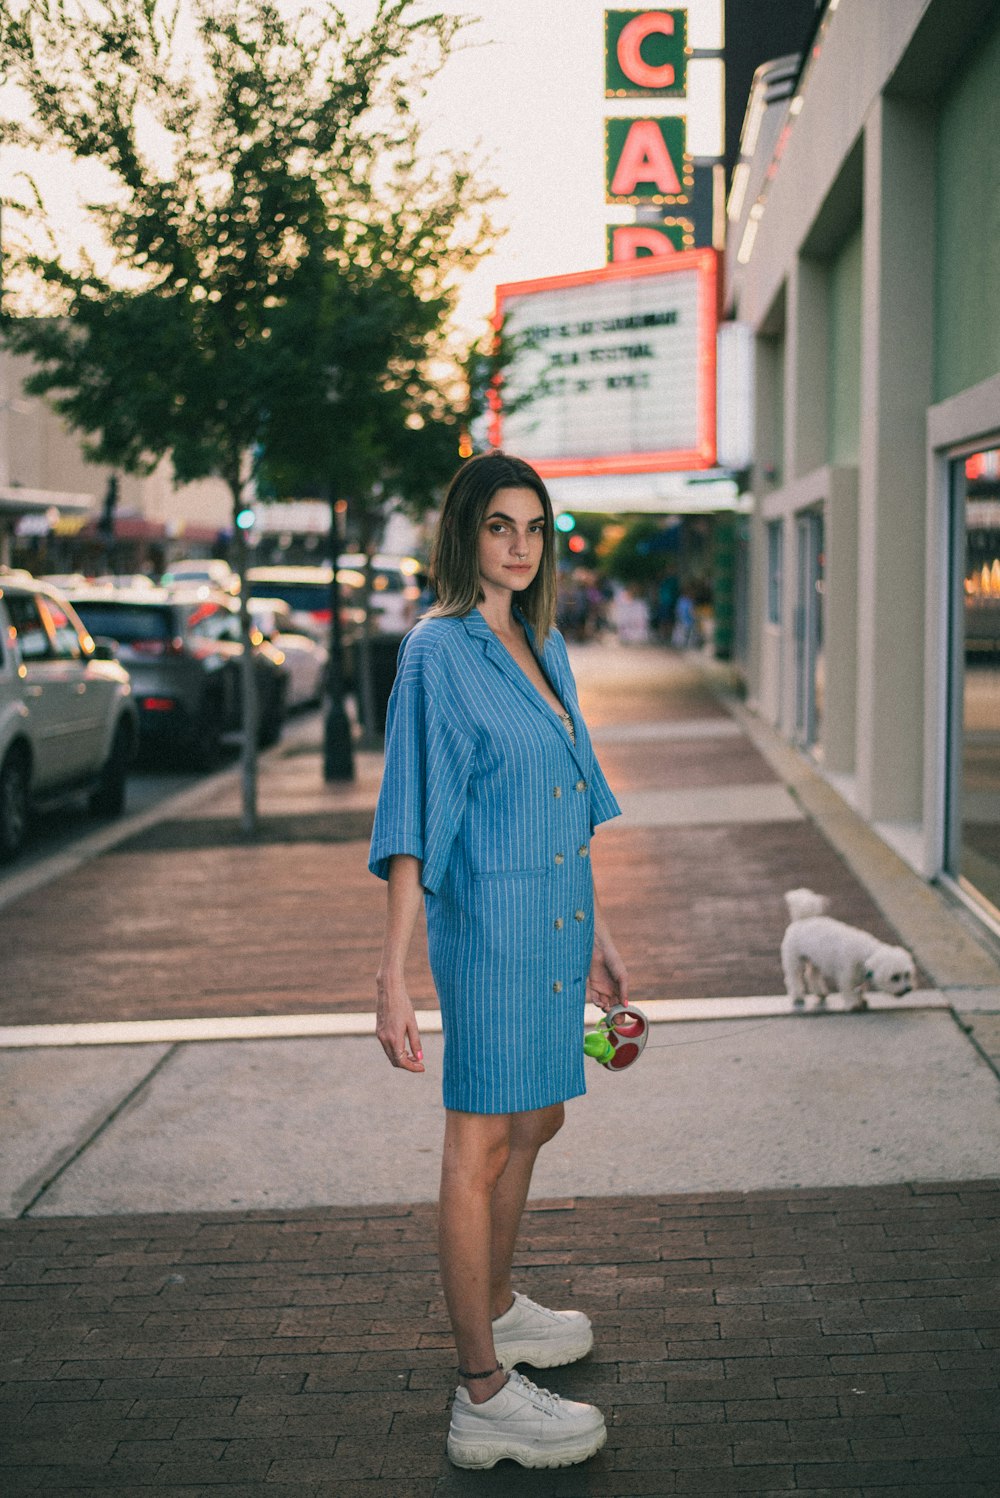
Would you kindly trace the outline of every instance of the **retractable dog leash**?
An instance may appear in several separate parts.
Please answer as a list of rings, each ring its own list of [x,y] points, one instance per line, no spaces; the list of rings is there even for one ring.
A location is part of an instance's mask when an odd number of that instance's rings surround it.
[[[632,1065],[642,1053],[648,1037],[648,1020],[639,1008],[615,1005],[605,1013],[596,1030],[586,1033],[584,1040],[584,1051],[609,1070],[620,1071]]]
[[[586,1033],[584,1039],[584,1052],[610,1071],[622,1071],[635,1063],[646,1047],[650,1023],[645,1014],[635,1006],[615,1005],[605,1013],[596,1029]],[[734,1036],[743,1036],[757,1029],[766,1028],[765,1024],[755,1024],[737,1031],[730,1031],[686,1041],[653,1043],[650,1049],[670,1049],[719,1041]]]

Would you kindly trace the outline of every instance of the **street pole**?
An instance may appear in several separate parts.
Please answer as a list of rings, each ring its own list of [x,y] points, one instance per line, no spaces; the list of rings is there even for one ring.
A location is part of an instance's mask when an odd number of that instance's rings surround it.
[[[343,649],[338,571],[341,538],[338,513],[331,488],[329,547],[332,563],[332,574],[330,586],[330,622],[323,746],[324,780],[328,783],[354,780],[353,749],[350,724],[344,705]]]
[[[241,831],[245,837],[255,836],[257,828],[257,754],[258,708],[249,605],[249,592],[247,576],[248,552],[246,532],[239,522],[244,510],[238,488],[234,493],[234,532],[239,580],[239,599],[241,650],[240,664],[242,712],[241,717]]]

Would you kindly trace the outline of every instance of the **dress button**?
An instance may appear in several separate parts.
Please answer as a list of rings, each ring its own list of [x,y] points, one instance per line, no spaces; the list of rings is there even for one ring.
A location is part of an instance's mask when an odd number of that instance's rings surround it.
[[[585,845],[581,845],[578,850],[578,853],[581,858],[586,858],[589,854],[589,848]]]
[[[563,928],[564,923],[563,918],[557,917],[554,921],[554,925],[555,929],[559,930]]]
[[[574,913],[574,917],[576,921],[581,922],[585,920],[586,916],[583,910],[578,909]]]
[[[584,792],[587,788],[587,782],[583,779],[581,779],[576,782],[575,788],[577,792]]]
[[[553,789],[553,797],[557,799],[561,798],[562,792],[561,787],[557,785]]]
[[[562,992],[563,988],[563,985],[561,981],[555,980],[552,985],[553,992],[558,993]]]
[[[557,853],[554,857],[555,864],[560,865],[564,862],[564,855],[561,853]]]

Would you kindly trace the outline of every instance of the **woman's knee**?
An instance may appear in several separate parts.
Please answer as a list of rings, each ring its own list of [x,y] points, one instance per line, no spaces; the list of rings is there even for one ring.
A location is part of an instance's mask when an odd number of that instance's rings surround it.
[[[547,1143],[559,1132],[565,1122],[565,1109],[563,1103],[558,1103],[542,1111],[544,1116],[541,1122],[542,1133],[541,1144]]]
[[[564,1123],[565,1111],[563,1103],[558,1103],[548,1107],[516,1115],[512,1129],[512,1147],[539,1148],[551,1140],[559,1131]]]
[[[509,1120],[506,1116],[458,1114],[449,1113],[446,1124],[442,1174],[471,1182],[492,1192],[507,1166],[511,1145]]]

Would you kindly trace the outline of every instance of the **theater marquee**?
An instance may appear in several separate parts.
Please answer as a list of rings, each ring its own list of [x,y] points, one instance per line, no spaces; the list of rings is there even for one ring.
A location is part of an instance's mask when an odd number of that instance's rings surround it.
[[[528,459],[544,476],[696,470],[715,464],[715,361],[717,310],[717,258],[714,250],[693,250],[565,276],[498,286],[495,324],[514,340],[517,353],[500,389],[493,416],[490,441]]]

